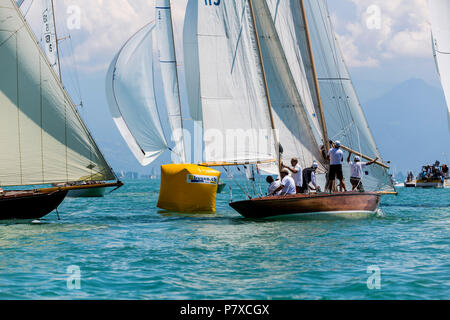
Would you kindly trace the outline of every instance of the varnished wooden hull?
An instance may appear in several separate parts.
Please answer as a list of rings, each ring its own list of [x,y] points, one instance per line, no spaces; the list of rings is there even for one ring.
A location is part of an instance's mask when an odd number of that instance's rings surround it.
[[[349,193],[340,193],[330,194],[324,193],[308,195],[299,195],[257,198],[250,200],[230,203],[230,206],[245,217],[258,219],[281,216],[292,215],[323,214],[323,213],[334,215],[342,213],[375,213],[378,207],[380,200],[380,194],[373,193],[347,192]]]
[[[67,191],[44,192],[24,191],[8,191],[1,195],[0,196],[0,220],[33,220],[42,218],[56,209],[62,202],[67,195]]]

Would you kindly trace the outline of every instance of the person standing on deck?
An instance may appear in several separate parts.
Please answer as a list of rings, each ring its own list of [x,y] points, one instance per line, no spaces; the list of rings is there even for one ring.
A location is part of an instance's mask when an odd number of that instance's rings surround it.
[[[275,192],[281,186],[281,182],[279,179],[275,180],[274,179],[272,176],[268,176],[266,179],[267,183],[269,183],[268,194],[270,196],[277,196],[281,194],[281,191]]]
[[[336,187],[334,184],[337,176],[340,182],[340,191],[348,192],[345,184],[345,180],[343,174],[343,170],[342,166],[344,158],[344,153],[340,148],[341,144],[340,141],[336,141],[333,148],[329,151],[328,155],[328,159],[330,162],[329,180],[329,184],[327,187],[328,190],[332,190],[337,193]]]
[[[347,160],[350,166],[351,170],[351,176],[350,181],[352,185],[352,191],[355,191],[356,189],[361,192],[365,192],[362,182],[363,170],[366,166],[369,166],[375,163],[378,159],[378,158],[369,162],[365,163],[361,162],[361,160],[359,156],[355,156],[354,160],[355,161],[351,162],[351,153],[349,153]]]
[[[303,181],[303,170],[299,163],[297,158],[292,158],[291,161],[292,168],[284,165],[282,167],[287,169],[292,173],[292,177],[294,180],[296,188],[296,193],[301,193],[302,189]]]
[[[294,180],[289,174],[289,170],[285,168],[283,169],[282,169],[280,174],[282,179],[280,187],[276,189],[273,193],[274,194],[281,191],[281,195],[294,195],[298,192],[296,192],[296,188]]]

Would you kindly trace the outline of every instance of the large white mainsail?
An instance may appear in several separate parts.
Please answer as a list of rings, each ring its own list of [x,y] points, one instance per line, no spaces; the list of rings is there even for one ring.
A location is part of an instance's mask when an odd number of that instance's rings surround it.
[[[185,50],[185,64],[197,62],[193,69],[199,69],[199,80],[188,74],[186,82],[192,81],[193,86],[188,89],[189,100],[194,106],[193,110],[197,119],[203,119],[205,150],[205,162],[210,164],[231,163],[255,163],[263,161],[274,161],[277,157],[275,150],[267,100],[254,29],[248,1],[204,1],[190,0],[188,4],[189,23],[196,25],[185,31],[185,42],[190,44]],[[201,117],[199,116],[197,106],[201,106]],[[196,41],[192,40],[195,35]]]
[[[34,185],[62,182],[97,180],[115,180],[115,176],[105,160],[77,112],[69,97],[36,40],[13,0],[0,0],[0,114],[0,144],[2,151],[0,155],[0,185],[5,186]]]
[[[305,0],[307,14],[312,44],[320,88],[320,93],[323,104],[326,125],[330,140],[340,140],[342,144],[372,158],[381,157],[374,140],[352,83],[334,32],[325,0]],[[387,170],[377,165],[367,168],[368,174],[365,178],[365,184],[368,190],[377,190],[392,186]],[[311,89],[315,89],[312,71],[308,76]],[[303,58],[306,65],[312,63],[305,52]]]
[[[430,15],[432,30],[433,47],[437,66],[447,103],[448,111],[449,131],[450,129],[450,73],[449,75],[450,67],[450,0],[429,0],[428,2],[430,11]]]
[[[291,1],[265,0],[270,11],[279,41],[283,49],[286,61],[288,65],[307,116],[310,121],[311,127],[319,143],[323,145],[323,139],[319,113],[317,109],[316,95],[314,95],[310,88],[307,75],[312,73],[312,69],[310,64],[305,63],[309,61],[303,59],[302,53],[308,53],[308,45],[305,30],[305,24],[302,13],[301,2],[297,0]]]
[[[153,48],[155,24],[151,23],[143,28],[124,45],[112,62],[106,78],[106,88],[108,101],[113,118],[120,132],[135,156],[143,166],[150,164],[169,148],[168,147],[161,124],[157,107],[154,85],[154,65]]]
[[[186,163],[186,155],[183,131],[183,123],[177,71],[177,63],[173,30],[171,13],[170,0],[156,0],[156,30],[162,81],[167,111],[169,119],[169,123],[172,131],[172,139],[176,143],[172,151],[180,159],[174,162]]]
[[[278,34],[286,25],[276,28],[269,8],[265,1],[254,1],[255,18],[261,45],[262,59],[264,63],[267,82],[275,122],[275,126],[279,133],[278,139],[283,148],[283,159],[288,161],[292,158],[296,157],[304,168],[312,165],[313,161],[325,163],[319,147],[323,143],[317,119],[314,115],[314,107],[304,71],[298,69],[291,69],[290,65],[298,68],[300,64],[294,62],[295,58],[291,56],[293,52],[286,52],[283,47]],[[297,86],[293,72],[294,70],[296,76],[301,75],[304,81]],[[301,92],[309,103],[310,110],[303,104]],[[288,63],[287,53],[289,54],[291,64]]]

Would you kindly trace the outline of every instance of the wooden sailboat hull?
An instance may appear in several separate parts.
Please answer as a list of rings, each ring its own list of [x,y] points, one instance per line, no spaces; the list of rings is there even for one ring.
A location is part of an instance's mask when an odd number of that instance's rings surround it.
[[[0,196],[0,220],[29,220],[40,219],[53,211],[59,206],[67,195],[67,191],[42,192],[26,191],[8,191],[1,195]]]
[[[70,198],[99,198],[104,197],[107,190],[107,188],[105,187],[100,187],[96,188],[80,190],[70,190],[68,193],[67,197]]]
[[[372,214],[376,212],[380,201],[380,195],[376,193],[370,193],[351,192],[347,193],[299,195],[259,198],[255,199],[230,203],[230,206],[246,218],[256,218],[256,219],[273,217],[291,215],[299,215],[322,214],[338,215],[346,213],[357,213]]]

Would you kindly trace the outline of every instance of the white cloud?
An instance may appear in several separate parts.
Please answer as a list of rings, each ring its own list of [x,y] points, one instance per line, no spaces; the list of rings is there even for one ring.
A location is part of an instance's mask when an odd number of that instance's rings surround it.
[[[67,41],[61,41],[63,68],[71,68],[75,59],[78,70],[89,73],[94,72],[106,71],[114,55],[131,36],[146,24],[155,20],[154,0],[64,0],[55,2],[55,8],[59,38],[65,38],[70,34],[73,45],[73,56]],[[188,0],[172,1],[177,42],[181,41],[182,26],[185,6]],[[29,12],[27,19],[39,37],[40,30],[42,6],[38,1],[34,1],[33,6]],[[67,21],[71,16],[66,10],[72,6],[80,8],[80,29],[67,30]]]
[[[431,53],[430,27],[428,20],[428,9],[426,0],[345,0],[352,3],[355,8],[356,15],[351,18],[348,14],[345,19],[341,16],[332,15],[333,20],[347,64],[351,67],[378,67],[383,60],[392,59],[401,59],[406,57],[421,58],[429,57]]]

